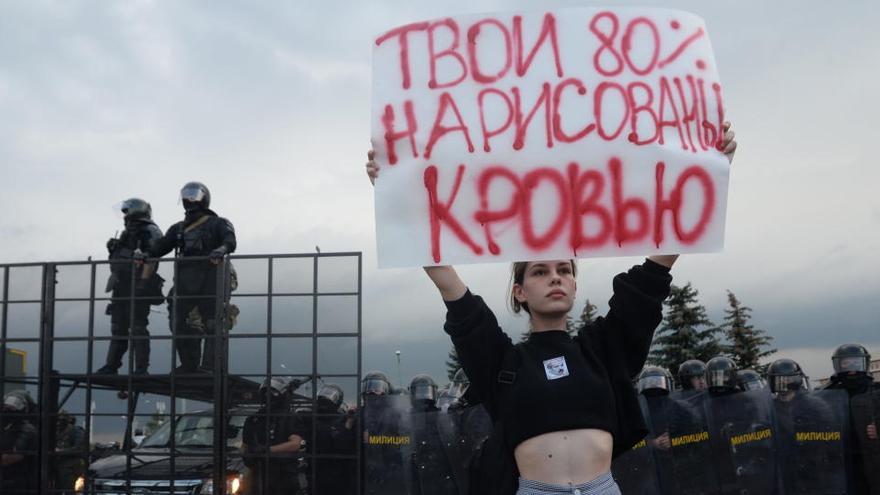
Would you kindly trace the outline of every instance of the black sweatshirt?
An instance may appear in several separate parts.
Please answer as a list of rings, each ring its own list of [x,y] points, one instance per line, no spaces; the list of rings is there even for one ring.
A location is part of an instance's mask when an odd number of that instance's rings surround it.
[[[481,298],[468,292],[458,300],[447,303],[448,310],[445,330],[451,337],[461,363],[474,389],[495,420],[502,420],[508,445],[512,449],[524,440],[545,433],[570,429],[593,428],[610,432],[614,438],[613,456],[621,454],[644,437],[647,431],[631,381],[641,370],[647,357],[654,331],[662,318],[662,303],[669,293],[671,278],[668,269],[647,259],[643,264],[617,275],[613,282],[614,294],[609,302],[610,311],[572,338],[565,331],[534,332],[527,341],[517,346],[519,363],[513,385],[507,386],[498,383],[498,374],[510,360],[504,357],[515,349],[512,341],[499,327],[495,316]]]

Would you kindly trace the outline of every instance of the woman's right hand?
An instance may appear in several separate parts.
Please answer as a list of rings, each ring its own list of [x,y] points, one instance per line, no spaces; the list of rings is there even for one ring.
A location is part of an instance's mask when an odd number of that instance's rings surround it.
[[[367,174],[372,184],[374,185],[379,173],[379,167],[378,163],[374,159],[375,155],[375,151],[372,149],[368,151],[368,161],[366,164],[366,168]]]

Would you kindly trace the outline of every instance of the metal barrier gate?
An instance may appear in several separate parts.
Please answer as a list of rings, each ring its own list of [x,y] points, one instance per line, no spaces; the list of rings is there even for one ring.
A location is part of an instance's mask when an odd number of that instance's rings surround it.
[[[124,262],[123,270],[131,270],[129,295],[107,292],[102,281],[120,268],[115,261],[94,261],[0,264],[0,365],[4,394],[18,389],[35,400],[25,411],[0,410],[4,466],[0,472],[1,493],[93,493],[178,494],[276,493],[274,477],[292,478],[298,494],[330,493],[342,483],[361,493],[361,419],[353,410],[325,400],[318,392],[336,384],[349,403],[357,405],[362,359],[361,318],[361,252],[231,256],[207,272],[216,277],[216,290],[209,294],[180,290],[181,263],[209,263],[207,258],[148,260],[165,280],[166,301],[150,306],[148,335],[119,331],[120,325],[113,326],[110,313],[128,313],[128,326],[137,319],[136,310],[158,299],[144,294],[134,276],[141,265]],[[117,374],[97,374],[112,347],[118,355],[119,345],[129,348]],[[196,349],[203,359],[198,370],[176,368],[179,348]],[[276,378],[287,384],[283,395],[267,403],[261,385]],[[135,374],[135,346],[142,355],[143,341],[148,342],[149,374]],[[273,440],[281,431],[292,432],[304,442]],[[275,441],[285,443],[287,452],[273,452]],[[103,310],[110,303],[116,310]]]

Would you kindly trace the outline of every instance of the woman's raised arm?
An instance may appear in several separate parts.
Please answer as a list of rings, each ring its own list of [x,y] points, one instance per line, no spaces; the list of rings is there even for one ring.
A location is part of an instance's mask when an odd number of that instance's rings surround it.
[[[452,266],[427,266],[423,268],[438,289],[444,301],[452,301],[460,299],[466,293],[467,288]],[[373,185],[378,178],[380,168],[379,165],[375,160],[375,154],[374,150],[368,150],[368,161],[366,164],[367,175]]]

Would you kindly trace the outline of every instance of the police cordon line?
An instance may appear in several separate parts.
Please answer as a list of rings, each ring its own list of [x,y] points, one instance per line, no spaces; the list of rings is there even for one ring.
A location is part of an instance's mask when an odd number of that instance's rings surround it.
[[[872,494],[880,492],[880,445],[876,433],[876,419],[880,413],[880,391],[868,371],[870,356],[862,345],[849,344],[838,347],[832,359],[835,372],[828,386],[813,391],[799,364],[790,359],[778,359],[767,367],[766,378],[751,370],[738,370],[732,359],[720,356],[706,362],[688,360],[679,367],[676,381],[667,369],[647,365],[634,382],[650,435],[612,462],[612,472],[623,494]],[[421,378],[412,382],[409,395],[395,392],[384,373],[376,372],[366,375],[363,391],[365,395],[364,430],[367,494],[421,495],[478,493],[470,484],[481,449],[493,426],[487,414],[467,391],[467,380],[460,371],[447,393],[437,397],[436,385]]]

